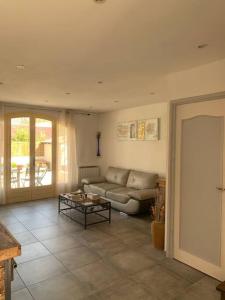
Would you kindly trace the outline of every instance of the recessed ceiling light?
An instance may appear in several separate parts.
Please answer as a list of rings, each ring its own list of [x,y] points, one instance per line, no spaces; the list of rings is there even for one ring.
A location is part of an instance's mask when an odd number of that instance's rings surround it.
[[[66,95],[71,95],[71,92],[65,92]]]
[[[103,81],[99,81],[96,83],[100,84],[103,84]]]
[[[199,48],[197,49],[202,49],[207,47],[209,45],[207,44],[201,44],[197,46]]]
[[[99,3],[103,3],[107,0],[94,0],[94,2]]]
[[[25,68],[25,66],[23,65],[18,65],[15,67],[19,70],[24,70]]]

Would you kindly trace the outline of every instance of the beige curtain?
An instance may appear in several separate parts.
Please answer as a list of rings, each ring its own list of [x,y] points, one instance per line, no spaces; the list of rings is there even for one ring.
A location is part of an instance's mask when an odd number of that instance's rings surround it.
[[[57,164],[56,179],[57,193],[63,193],[72,191],[76,189],[77,183],[77,171],[76,148],[76,139],[75,120],[75,116],[73,112],[67,111],[62,111],[59,115],[57,126]]]
[[[4,175],[4,105],[0,103],[0,204],[4,204],[5,202],[5,192]]]

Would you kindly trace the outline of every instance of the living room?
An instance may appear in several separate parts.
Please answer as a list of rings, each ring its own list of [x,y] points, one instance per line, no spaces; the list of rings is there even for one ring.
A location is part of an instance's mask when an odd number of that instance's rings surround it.
[[[0,239],[0,299],[26,300],[77,299],[219,299],[225,295],[225,254],[224,182],[225,54],[225,23],[224,18],[225,4],[220,0],[182,3],[176,0],[165,1],[136,1],[88,0],[64,2],[48,0],[44,4],[24,0],[18,4],[11,1],[1,3],[0,16],[1,53],[0,62]]]

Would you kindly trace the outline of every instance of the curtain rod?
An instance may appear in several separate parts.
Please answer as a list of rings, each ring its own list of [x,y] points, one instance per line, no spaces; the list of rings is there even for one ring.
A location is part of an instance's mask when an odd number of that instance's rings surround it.
[[[55,107],[41,106],[37,105],[23,104],[19,103],[9,102],[0,101],[0,103],[8,107],[15,107],[29,109],[36,109],[50,111],[58,112],[65,111],[69,111],[79,115],[86,115],[90,116],[91,115],[95,116],[98,114],[96,113],[90,112],[80,111],[73,109]]]

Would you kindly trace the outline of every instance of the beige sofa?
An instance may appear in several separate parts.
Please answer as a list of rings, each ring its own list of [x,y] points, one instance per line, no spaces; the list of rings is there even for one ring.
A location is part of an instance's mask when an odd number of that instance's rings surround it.
[[[85,178],[81,180],[83,185],[85,193],[94,193],[99,195],[107,199],[111,202],[112,207],[120,211],[124,212],[128,214],[136,214],[150,209],[150,206],[153,202],[155,198],[156,194],[156,190],[155,190],[157,178],[158,178],[157,174],[149,173],[112,167],[109,167],[105,177],[99,177]]]

